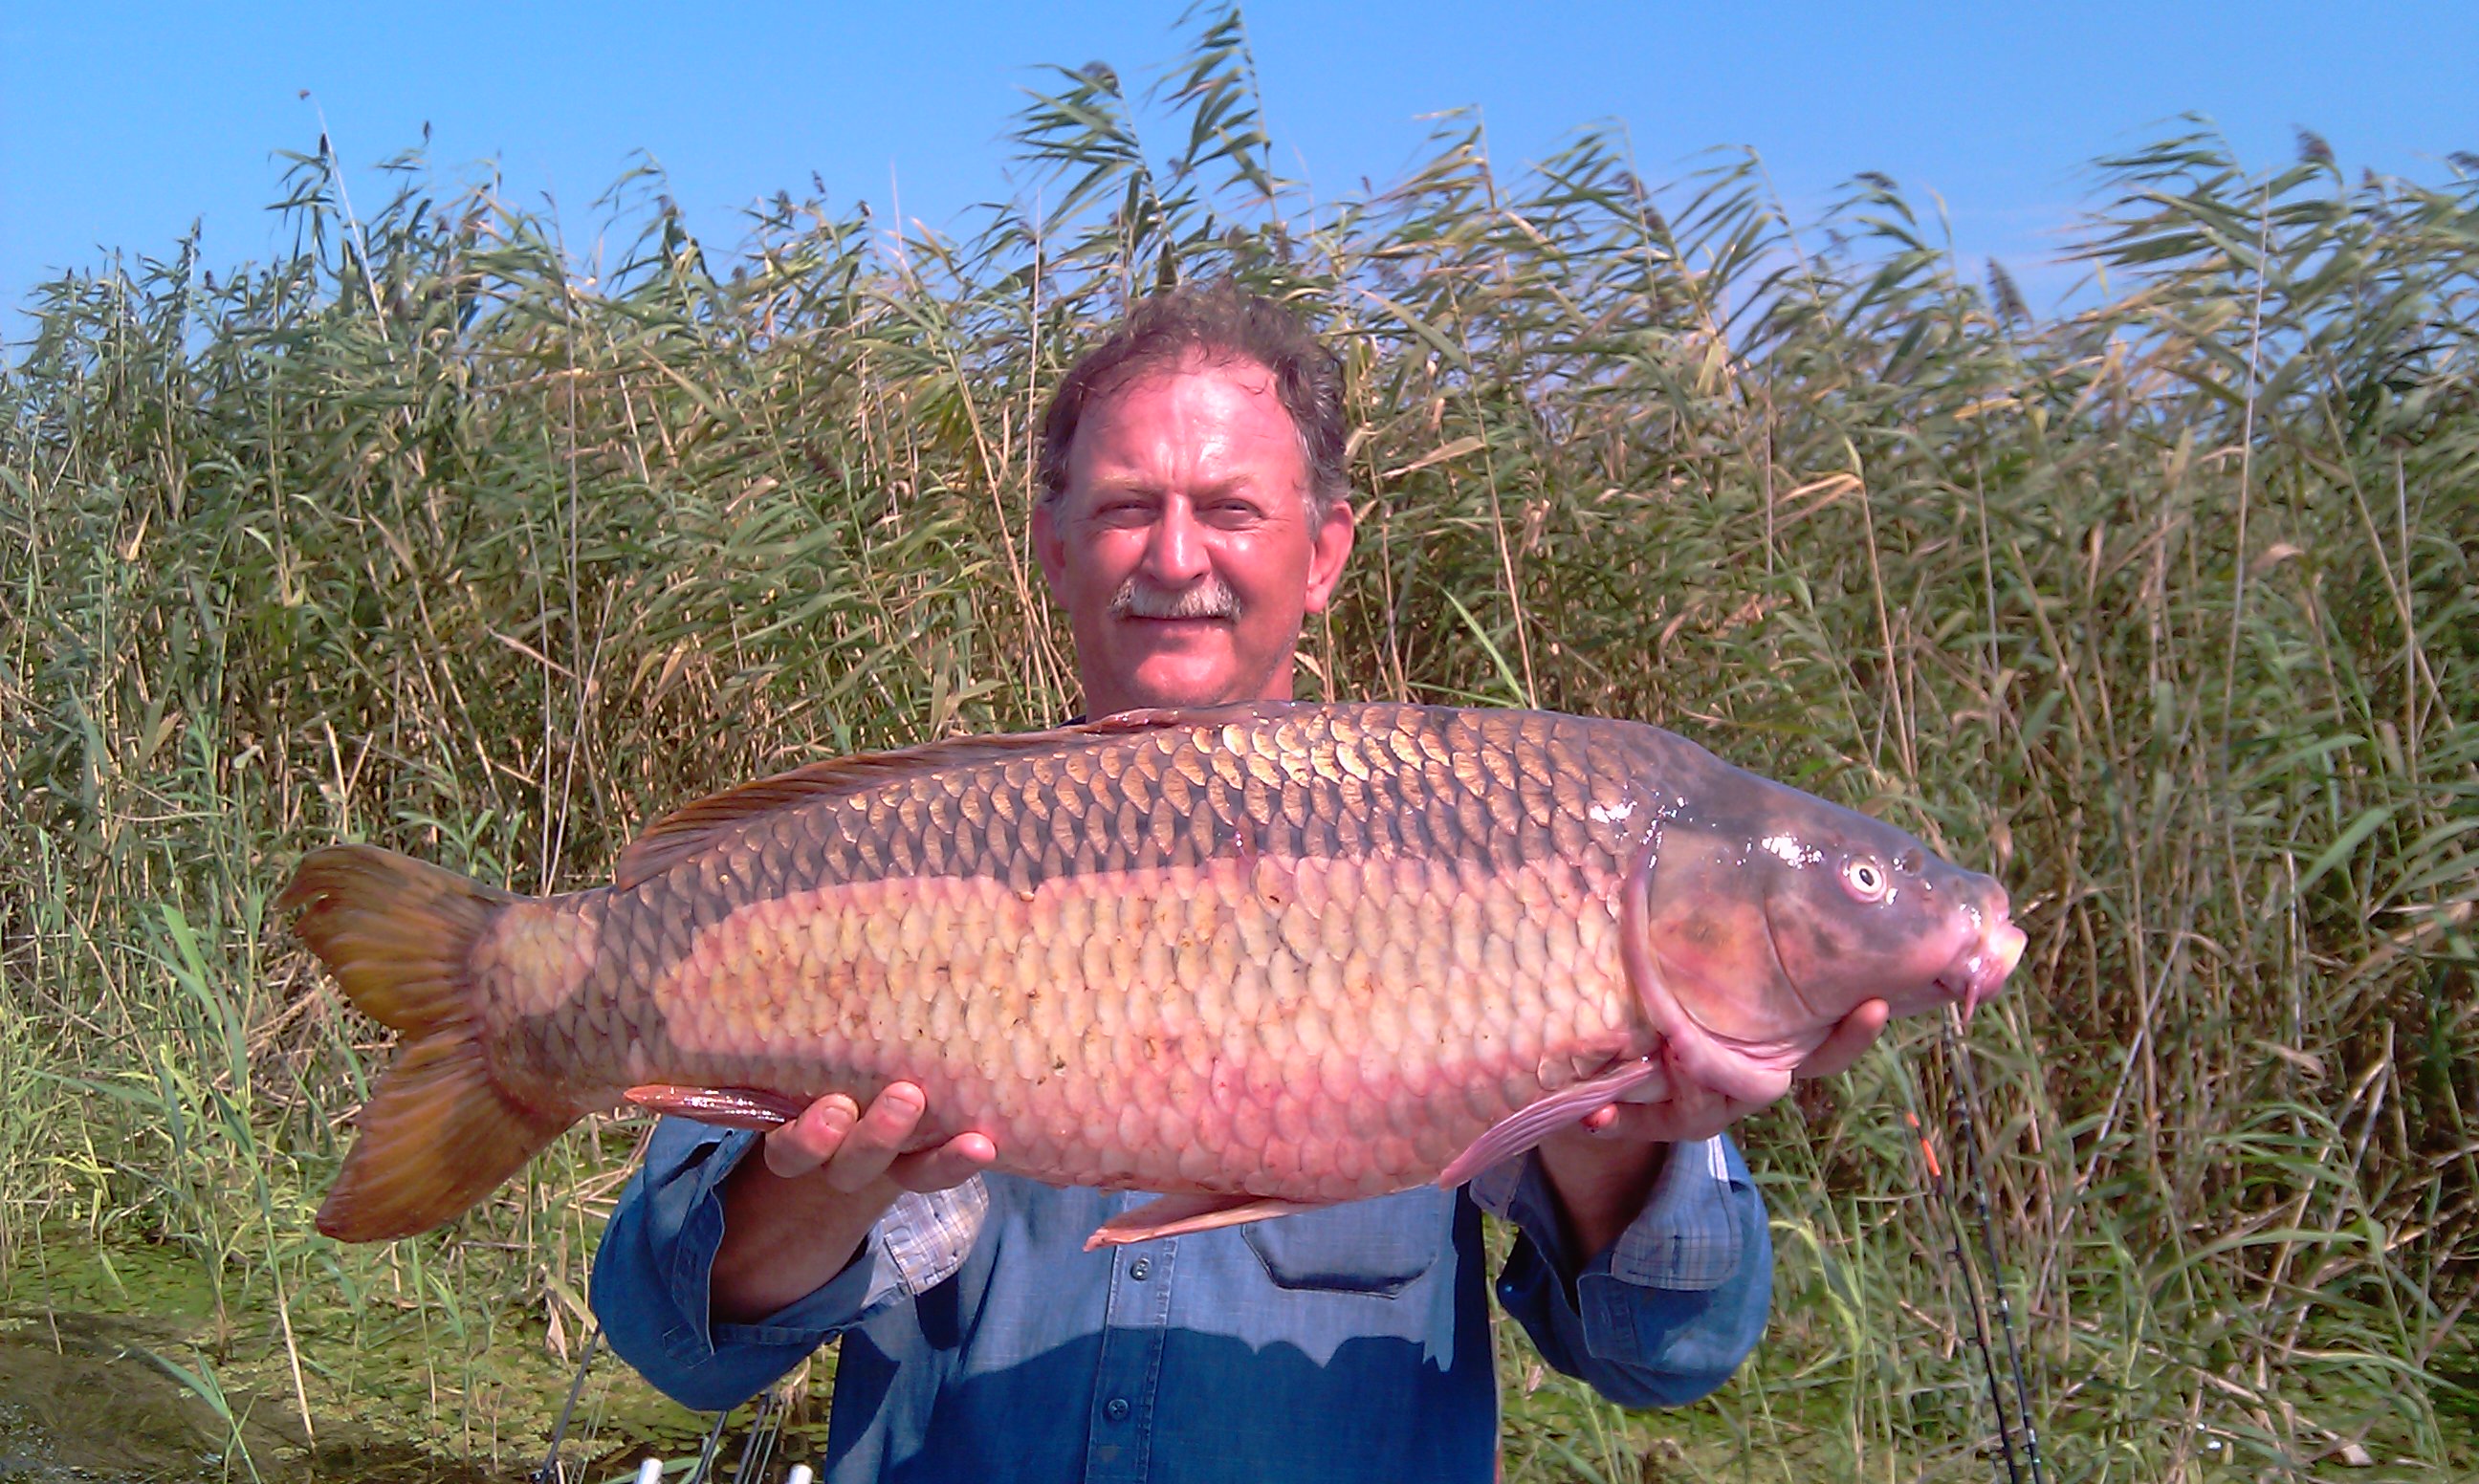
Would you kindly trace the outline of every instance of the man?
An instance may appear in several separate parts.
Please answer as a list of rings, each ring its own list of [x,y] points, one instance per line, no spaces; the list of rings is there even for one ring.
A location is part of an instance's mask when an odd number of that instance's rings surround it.
[[[1754,1345],[1770,1304],[1770,1245],[1761,1203],[1722,1127],[1750,1109],[1718,1101],[1604,1109],[1457,1191],[1418,1190],[1254,1224],[1085,1253],[1085,1235],[1149,1195],[1059,1189],[984,1171],[998,1152],[979,1131],[901,1155],[925,1108],[919,1087],[897,1083],[863,1109],[831,1096],[761,1139],[672,1118],[660,1127],[598,1254],[593,1301],[614,1347],[666,1392],[701,1409],[736,1405],[838,1333],[842,1341],[828,1459],[830,1484],[886,1478],[1143,1480],[1487,1479],[1495,1470],[1497,1425],[1479,1214],[1484,1203],[1521,1227],[1497,1291],[1549,1361],[1625,1405],[1683,1404],[1720,1385]],[[1048,583],[1071,623],[1087,714],[1292,696],[1293,651],[1304,618],[1327,606],[1352,548],[1339,366],[1277,305],[1231,293],[1177,291],[1142,304],[1125,328],[1068,372],[1045,421],[1035,542]],[[1848,1019],[1803,1070],[1821,1076],[1855,1061],[1884,1024],[1878,1002]]]

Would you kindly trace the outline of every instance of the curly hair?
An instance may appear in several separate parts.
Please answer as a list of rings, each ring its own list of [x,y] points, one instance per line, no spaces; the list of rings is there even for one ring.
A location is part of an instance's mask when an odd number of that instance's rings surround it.
[[[1141,300],[1117,331],[1075,361],[1054,394],[1043,418],[1037,470],[1042,501],[1057,500],[1067,488],[1069,449],[1086,408],[1147,372],[1175,366],[1194,353],[1218,362],[1252,361],[1271,373],[1274,393],[1294,425],[1308,477],[1305,496],[1312,524],[1321,521],[1336,500],[1348,498],[1342,372],[1338,359],[1290,311],[1271,299],[1224,285],[1166,290]]]

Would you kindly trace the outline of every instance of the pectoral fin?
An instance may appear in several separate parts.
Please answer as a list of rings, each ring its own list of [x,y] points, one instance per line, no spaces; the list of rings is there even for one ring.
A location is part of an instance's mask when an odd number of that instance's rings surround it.
[[[1490,1128],[1441,1173],[1435,1184],[1451,1190],[1504,1160],[1527,1151],[1549,1134],[1611,1103],[1623,1100],[1626,1094],[1665,1074],[1657,1059],[1642,1057],[1537,1101]]]
[[[1316,1205],[1243,1194],[1187,1193],[1166,1195],[1110,1218],[1087,1239],[1086,1251],[1226,1227],[1315,1209]]]
[[[667,1085],[645,1085],[626,1089],[625,1100],[657,1113],[726,1127],[768,1131],[798,1117],[807,1105],[805,1101],[757,1089],[691,1087]]]

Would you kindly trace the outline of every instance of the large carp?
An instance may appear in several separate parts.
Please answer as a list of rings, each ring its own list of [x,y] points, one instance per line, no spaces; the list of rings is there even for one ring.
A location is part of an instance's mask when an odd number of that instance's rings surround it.
[[[1094,1237],[1130,1241],[1467,1178],[1606,1103],[1716,1096],[1770,1101],[1843,1015],[1872,997],[1908,1013],[1994,993],[2024,946],[1997,883],[1939,860],[1901,830],[1726,764],[1686,739],[1648,726],[1539,712],[1262,703],[962,740],[819,763],[695,803],[656,824],[624,854],[612,886],[529,900],[368,845],[325,847],[305,858],[281,902],[355,1004],[403,1034],[318,1225],[360,1241],[418,1233],[466,1211],[583,1114],[624,1101],[763,1126],[831,1091],[865,1102],[896,1079],[927,1093],[916,1148],[980,1130],[1004,1169],[1047,1182],[1166,1192]]]

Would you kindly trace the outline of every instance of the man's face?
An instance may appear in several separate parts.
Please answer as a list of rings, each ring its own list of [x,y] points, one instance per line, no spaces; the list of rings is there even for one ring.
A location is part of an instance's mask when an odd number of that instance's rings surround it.
[[[1292,652],[1305,615],[1324,610],[1351,548],[1352,517],[1346,500],[1312,526],[1304,499],[1307,473],[1295,428],[1272,390],[1270,373],[1254,362],[1191,359],[1113,389],[1086,409],[1068,452],[1066,491],[1035,510],[1033,534],[1045,576],[1070,619],[1088,714],[1097,717],[1138,706],[1181,706],[1291,697]]]

